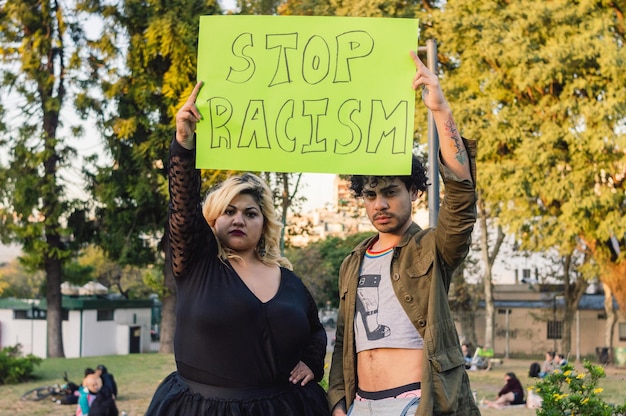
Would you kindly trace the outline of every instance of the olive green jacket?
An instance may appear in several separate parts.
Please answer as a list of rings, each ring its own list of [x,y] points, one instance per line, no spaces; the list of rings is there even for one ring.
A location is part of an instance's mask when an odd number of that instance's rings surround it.
[[[471,240],[471,235],[476,218],[476,197],[474,184],[469,180],[460,181],[440,162],[440,168],[445,186],[445,196],[442,202],[436,227],[423,230],[414,222],[395,249],[391,265],[391,277],[394,290],[409,318],[424,340],[424,358],[421,399],[416,415],[481,415],[473,399],[456,328],[448,303],[448,291],[453,273],[467,255]],[[329,378],[329,403],[331,410],[344,398],[348,409],[354,400],[357,386],[356,361],[354,334],[354,325],[357,283],[364,253],[374,237],[360,243],[344,260],[340,268],[339,285],[340,304],[338,314],[336,338]],[[475,159],[475,142],[466,141],[466,147],[473,163]],[[472,178],[475,171],[472,167]]]

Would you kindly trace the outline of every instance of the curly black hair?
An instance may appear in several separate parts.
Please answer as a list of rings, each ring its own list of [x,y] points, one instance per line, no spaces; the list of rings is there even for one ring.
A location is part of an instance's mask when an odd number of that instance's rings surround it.
[[[420,192],[426,192],[430,184],[427,175],[427,171],[421,159],[417,156],[413,154],[412,161],[411,174],[403,176],[395,175],[383,176],[361,175],[352,175],[350,178],[350,189],[357,198],[362,196],[364,187],[368,184],[373,187],[377,185],[379,181],[397,178],[401,180],[405,185],[409,192],[413,187]]]

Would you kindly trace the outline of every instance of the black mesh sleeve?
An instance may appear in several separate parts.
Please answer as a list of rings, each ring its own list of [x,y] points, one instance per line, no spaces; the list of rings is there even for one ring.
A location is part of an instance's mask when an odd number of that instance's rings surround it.
[[[195,151],[185,149],[174,139],[170,147],[170,154],[168,170],[170,202],[168,212],[168,225],[167,229],[169,240],[169,248],[171,256],[172,269],[175,277],[185,276],[194,260],[194,256],[199,245],[205,242],[207,237],[212,237],[212,233],[202,214],[200,191],[200,171],[195,168]]]

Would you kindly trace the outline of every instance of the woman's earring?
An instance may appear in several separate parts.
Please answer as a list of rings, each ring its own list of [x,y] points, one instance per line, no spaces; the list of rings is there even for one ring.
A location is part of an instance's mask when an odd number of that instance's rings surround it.
[[[262,259],[266,254],[266,249],[265,238],[263,237],[262,236],[258,243],[257,248],[258,254]]]

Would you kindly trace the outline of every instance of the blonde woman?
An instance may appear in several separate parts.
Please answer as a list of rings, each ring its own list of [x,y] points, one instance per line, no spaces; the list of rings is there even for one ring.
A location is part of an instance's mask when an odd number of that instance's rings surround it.
[[[170,148],[169,179],[170,198],[167,251],[177,286],[176,336],[174,341],[177,371],[168,376],[157,389],[146,416],[189,415],[227,416],[232,415],[316,416],[329,414],[325,392],[317,382],[323,377],[327,334],[319,320],[316,304],[302,281],[292,272],[290,262],[281,256],[279,248],[280,223],[276,217],[270,188],[257,176],[249,173],[230,177],[208,195],[203,204],[199,195],[200,176],[195,167],[195,126],[202,119],[194,103],[202,85],[198,83],[176,117],[176,136]]]

